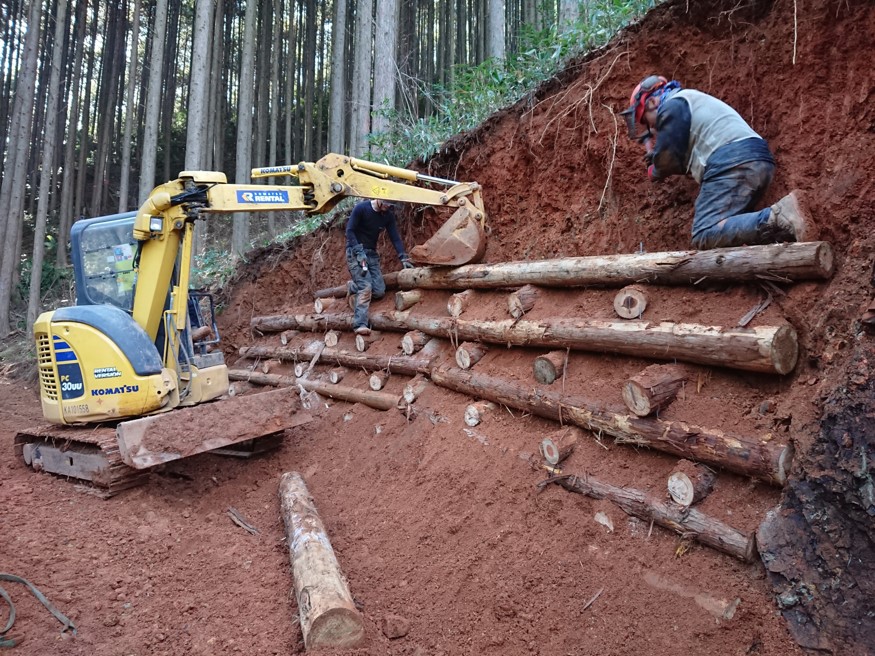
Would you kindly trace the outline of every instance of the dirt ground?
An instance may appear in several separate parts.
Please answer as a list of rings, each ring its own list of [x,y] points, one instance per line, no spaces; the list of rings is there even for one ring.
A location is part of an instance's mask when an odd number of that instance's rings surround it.
[[[551,485],[539,492],[538,445],[558,424],[498,406],[473,430],[462,421],[469,398],[431,384],[416,402],[417,418],[321,399],[310,423],[289,431],[279,450],[246,461],[204,453],[152,474],[146,484],[105,501],[68,481],[30,471],[13,454],[12,435],[40,421],[37,391],[25,376],[0,383],[0,570],[29,578],[79,626],[71,637],[19,585],[6,586],[17,606],[18,654],[160,655],[300,653],[304,651],[277,492],[282,472],[302,472],[366,623],[367,645],[350,653],[363,655],[542,654],[671,656],[678,653],[789,656],[803,653],[782,616],[762,562],[748,564],[622,513],[619,508]],[[615,119],[636,82],[654,70],[727,100],[769,141],[779,166],[767,203],[799,187],[838,261],[833,280],[785,285],[751,326],[792,324],[800,335],[800,359],[793,373],[781,377],[695,365],[701,386],[691,386],[660,416],[734,434],[772,437],[795,446],[800,459],[815,450],[827,399],[847,383],[852,358],[855,376],[869,377],[869,364],[851,355],[872,350],[858,320],[873,291],[868,279],[875,250],[873,184],[875,161],[875,75],[870,64],[875,8],[870,2],[784,2],[673,2],[656,10],[601,51],[574,64],[532,96],[450,143],[426,168],[434,175],[481,182],[491,226],[485,262],[687,249],[696,184],[677,178],[656,186],[647,182],[638,147],[627,142]],[[280,343],[276,334],[252,335],[252,316],[311,311],[313,291],[345,281],[342,228],[332,227],[302,240],[292,249],[261,251],[227,291],[220,326],[229,363],[243,345]],[[731,327],[764,297],[760,285],[704,285],[650,288],[645,318]],[[676,458],[591,435],[571,456],[564,469],[661,496]],[[565,379],[553,384],[609,408],[622,409],[621,384],[652,361],[626,356],[571,352]],[[783,498],[779,488],[720,471],[714,491],[698,508],[742,531],[752,533]],[[614,289],[545,289],[529,318],[570,317],[611,318]],[[529,383],[536,349],[492,347],[474,370]],[[406,211],[402,223],[406,243],[421,243],[441,221],[432,211]],[[465,319],[506,318],[506,291],[484,292]],[[445,315],[449,291],[428,291],[413,313]],[[385,333],[371,348],[374,353],[399,354],[400,334]],[[823,643],[823,650],[853,656],[872,653],[858,643]],[[259,531],[252,535],[230,520],[231,507]],[[366,388],[367,374],[351,371],[343,383]],[[385,391],[400,393],[408,377],[392,376]],[[398,267],[389,245],[382,244],[387,271]],[[387,624],[402,629],[403,637],[387,638]],[[373,305],[375,311],[393,307],[389,296]],[[353,348],[352,334],[343,334],[339,347]],[[595,519],[598,512],[609,517],[612,529]]]

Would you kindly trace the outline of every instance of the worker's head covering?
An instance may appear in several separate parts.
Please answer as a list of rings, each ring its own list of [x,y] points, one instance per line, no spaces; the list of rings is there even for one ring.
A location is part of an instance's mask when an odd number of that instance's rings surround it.
[[[650,75],[643,79],[635,88],[630,97],[628,108],[621,113],[626,121],[630,139],[640,141],[650,135],[649,129],[642,133],[638,133],[638,126],[643,124],[643,118],[646,108],[647,100],[653,96],[658,96],[660,104],[671,95],[682,88],[678,81],[669,81],[661,75]]]

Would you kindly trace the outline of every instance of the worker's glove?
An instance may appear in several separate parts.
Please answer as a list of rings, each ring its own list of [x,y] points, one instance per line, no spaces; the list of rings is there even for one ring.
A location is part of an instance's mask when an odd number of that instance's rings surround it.
[[[401,259],[402,268],[405,269],[410,269],[415,268],[413,263],[411,261],[408,256],[402,256]]]

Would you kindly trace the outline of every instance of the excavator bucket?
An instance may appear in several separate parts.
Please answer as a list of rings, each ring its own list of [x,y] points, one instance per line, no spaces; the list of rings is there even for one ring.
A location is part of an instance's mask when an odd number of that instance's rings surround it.
[[[485,253],[486,237],[481,222],[475,219],[466,205],[457,209],[447,222],[426,242],[411,249],[409,256],[415,263],[439,266],[457,266],[480,261]]]
[[[243,396],[228,397],[214,402],[123,422],[116,429],[120,455],[125,464],[135,469],[144,469],[199,453],[223,448],[259,437],[268,435],[309,422],[313,417],[300,411],[300,402],[292,387],[278,390]]]

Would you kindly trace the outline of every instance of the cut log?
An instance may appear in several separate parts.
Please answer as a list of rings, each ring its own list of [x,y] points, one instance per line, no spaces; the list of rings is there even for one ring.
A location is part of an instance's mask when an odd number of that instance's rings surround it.
[[[314,302],[314,310],[318,315],[330,310],[333,307],[338,307],[337,299],[331,298],[317,298]]]
[[[539,290],[534,285],[526,285],[510,294],[508,298],[508,310],[511,316],[515,319],[519,319],[533,308],[539,294]]]
[[[691,372],[686,368],[675,365],[651,365],[625,382],[622,391],[622,397],[629,410],[641,418],[654,413],[668,406],[690,378]]]
[[[357,352],[366,352],[369,346],[373,343],[381,338],[381,334],[376,331],[372,331],[372,333],[368,335],[356,335],[355,340],[355,344]]]
[[[583,436],[581,429],[574,426],[567,426],[543,439],[540,445],[540,452],[546,463],[551,466],[555,467],[568,457],[574,450],[578,442]]]
[[[489,400],[567,424],[573,424],[597,433],[613,436],[616,442],[649,447],[684,458],[701,462],[777,485],[784,485],[794,451],[791,446],[777,443],[770,434],[762,438],[740,437],[675,421],[670,422],[653,418],[642,418],[606,409],[603,403],[591,402],[581,397],[518,384],[488,375],[446,367],[434,367],[429,377],[436,384],[473,397]]]
[[[260,366],[260,370],[264,373],[269,373],[274,370],[280,365],[280,361],[275,359],[270,359],[262,362]]]
[[[412,355],[421,349],[432,337],[421,331],[415,330],[406,333],[402,338],[401,344],[402,352],[406,355]]]
[[[483,418],[487,412],[495,408],[495,404],[488,401],[479,401],[468,405],[465,410],[464,415],[465,424],[470,427],[474,427],[480,424]]]
[[[407,310],[414,305],[420,302],[421,298],[421,292],[418,290],[413,290],[409,291],[398,291],[395,295],[395,306],[396,310],[401,311]]]
[[[448,312],[451,316],[456,318],[460,316],[471,301],[475,293],[473,290],[466,290],[452,295],[448,301],[447,308]]]
[[[232,397],[237,396],[241,396],[251,391],[255,386],[250,383],[242,381],[237,381],[229,385],[228,395]]]
[[[295,591],[304,643],[307,650],[323,648],[346,649],[360,646],[365,640],[364,622],[357,609],[324,526],[309,492],[300,474],[296,472],[286,472],[280,479],[279,496],[292,569]]]
[[[428,384],[428,380],[422,375],[417,375],[405,385],[402,396],[406,404],[412,404],[426,388]]]
[[[329,370],[328,375],[328,379],[329,383],[334,384],[340,383],[343,379],[348,370],[343,367],[336,367]]]
[[[283,346],[288,345],[292,340],[296,336],[300,334],[300,331],[296,330],[286,330],[281,333],[280,337],[280,341]]]
[[[308,363],[304,362],[299,362],[294,365],[294,374],[296,378],[302,377],[306,372],[308,368]],[[270,373],[268,372],[262,372],[265,373]]]
[[[819,241],[724,248],[702,251],[687,251],[560,258],[545,260],[463,265],[458,267],[431,267],[398,271],[398,286],[403,289],[491,289],[529,284],[560,287],[579,286],[595,286],[618,287],[642,282],[664,284],[692,285],[703,281],[754,281],[762,279],[780,281],[830,278],[835,267],[830,243]]]
[[[553,351],[546,354],[539,356],[534,360],[533,369],[535,379],[540,383],[545,384],[551,384],[556,380],[563,376],[568,355],[566,351]]]
[[[680,460],[668,478],[667,486],[670,497],[678,504],[685,507],[689,507],[705,498],[713,488],[715,476],[706,466],[686,460]]]
[[[434,360],[441,353],[442,340],[432,339],[426,347],[414,356],[394,355],[377,355],[327,348],[320,342],[313,343],[293,348],[273,347],[260,345],[239,348],[239,356],[247,358],[274,358],[284,361],[294,362],[311,359],[317,351],[319,346],[323,347],[320,357],[321,362],[343,366],[353,369],[363,369],[367,371],[386,370],[395,373],[413,376],[419,373],[428,373]]]
[[[433,336],[506,345],[559,347],[599,352],[612,352],[664,360],[675,360],[728,367],[758,372],[786,374],[794,369],[798,355],[798,344],[796,330],[789,324],[748,328],[729,328],[667,322],[586,320],[569,318],[544,319],[537,321],[522,320],[482,321],[416,316],[406,312],[390,311],[371,313],[370,322],[374,329],[398,331],[420,330]],[[270,331],[273,324],[318,332],[328,329],[351,330],[352,319],[350,315],[324,314],[285,316],[281,322],[275,317],[258,317],[252,320],[252,327],[263,332]]]
[[[307,391],[315,392],[324,396],[353,403],[360,403],[376,409],[385,411],[396,407],[399,400],[398,395],[359,389],[340,385],[334,385],[327,383],[300,378],[271,374],[264,374],[242,370],[228,370],[229,380],[237,380],[248,381],[256,384],[283,387],[297,386]]]
[[[319,298],[342,298],[348,295],[348,282],[342,285],[318,290],[314,293],[314,297]],[[398,286],[398,272],[383,274],[384,283],[386,284],[387,289],[396,289]]]
[[[334,330],[330,330],[325,333],[324,340],[326,346],[331,348],[336,347],[339,341],[340,333]]]
[[[724,523],[693,508],[684,508],[676,504],[648,496],[645,492],[636,489],[617,487],[597,480],[589,476],[581,476],[570,475],[548,479],[545,483],[556,483],[571,491],[583,494],[596,499],[607,499],[616,504],[627,513],[676,532],[686,537],[691,536],[701,543],[740,559],[745,562],[752,562],[755,552],[755,541],[753,533],[744,533]]]
[[[474,342],[464,342],[456,349],[455,359],[458,365],[463,369],[469,369],[481,359],[486,353],[488,349],[482,344]]]
[[[377,391],[382,390],[389,378],[389,373],[384,371],[379,371],[372,373],[369,379],[369,386],[371,390]]]
[[[642,289],[636,286],[627,286],[620,290],[615,297],[613,303],[614,309],[618,316],[624,319],[640,319],[646,309],[648,300],[646,295]]]

